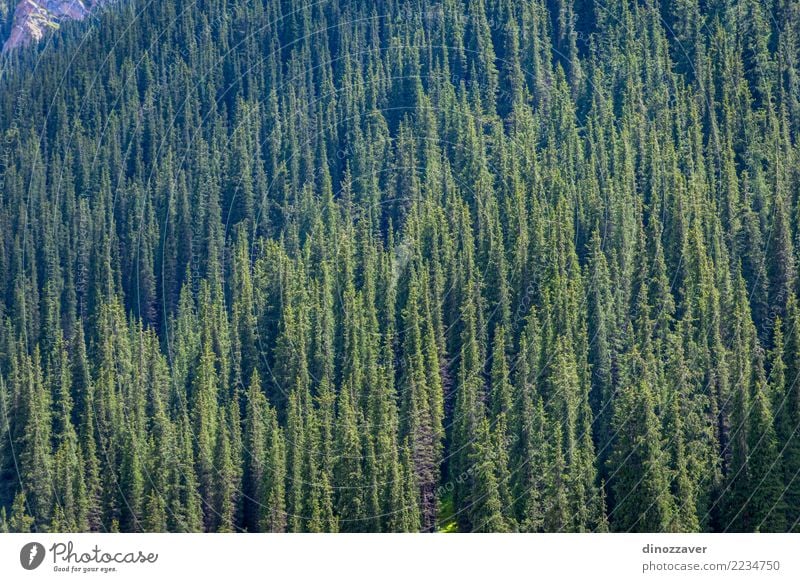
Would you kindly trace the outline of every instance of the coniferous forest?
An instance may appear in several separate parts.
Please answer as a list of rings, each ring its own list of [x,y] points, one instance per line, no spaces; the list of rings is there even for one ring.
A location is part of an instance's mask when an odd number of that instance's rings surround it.
[[[800,0],[124,0],[81,22],[65,23],[42,43],[7,52],[0,63],[0,531],[150,531],[800,532]],[[10,3],[3,3],[3,35],[8,32]]]

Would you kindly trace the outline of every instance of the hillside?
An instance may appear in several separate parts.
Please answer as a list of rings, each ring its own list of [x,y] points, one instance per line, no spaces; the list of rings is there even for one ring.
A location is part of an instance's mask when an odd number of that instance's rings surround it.
[[[800,247],[800,3],[796,0],[578,0],[386,0],[210,0],[131,1],[54,32],[50,42],[18,47],[0,60],[0,531],[800,531],[800,314],[797,261]]]

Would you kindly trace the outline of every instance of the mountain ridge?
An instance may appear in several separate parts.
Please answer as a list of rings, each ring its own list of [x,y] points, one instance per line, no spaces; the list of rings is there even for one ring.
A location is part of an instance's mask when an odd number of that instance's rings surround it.
[[[3,44],[2,52],[6,53],[18,48],[41,41],[49,29],[57,29],[62,21],[71,20],[81,21],[99,7],[107,3],[107,0],[20,0],[16,6],[13,18],[13,24],[8,37]]]

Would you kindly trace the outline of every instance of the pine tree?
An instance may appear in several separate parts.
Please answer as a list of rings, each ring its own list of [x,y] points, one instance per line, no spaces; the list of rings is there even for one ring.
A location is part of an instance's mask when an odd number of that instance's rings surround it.
[[[26,495],[22,492],[20,492],[15,495],[8,523],[9,531],[13,533],[26,533],[31,532],[34,527],[35,519],[28,514]]]
[[[229,420],[223,408],[218,408],[218,414],[216,436],[213,461],[213,493],[212,518],[217,532],[234,532],[235,503],[234,496],[236,491],[236,487],[229,432]]]
[[[337,457],[334,470],[336,497],[336,514],[339,518],[341,531],[359,531],[363,526],[362,520],[366,517],[365,488],[363,477],[362,460],[363,458],[357,417],[348,385],[343,387],[339,395],[338,410],[336,447]]]
[[[800,473],[800,441],[796,438],[797,434],[796,430],[800,423],[800,312],[798,308],[796,296],[792,294],[787,301],[786,338],[782,354],[780,350],[783,336],[776,321],[776,330],[775,349],[770,377],[774,402],[774,420],[784,474],[783,478],[785,489],[783,496],[787,509],[787,521],[793,532],[798,527],[797,513],[794,509],[800,498],[800,481],[797,477]],[[781,386],[781,374],[784,380]]]
[[[508,526],[503,515],[503,507],[496,472],[496,464],[498,452],[494,446],[489,433],[488,420],[484,418],[479,424],[474,447],[474,456],[470,459],[472,463],[472,476],[473,482],[469,504],[470,523],[473,527],[472,531],[485,532],[508,532]]]
[[[614,491],[615,501],[614,509],[610,516],[618,531],[665,531],[672,522],[675,509],[669,486],[669,478],[659,423],[655,413],[655,405],[648,374],[641,357],[635,351],[629,358],[628,385],[621,389],[614,401],[614,433],[613,450],[610,460],[610,483]]]
[[[782,532],[786,530],[785,507],[782,499],[784,491],[783,474],[769,401],[765,393],[763,381],[755,383],[748,430],[750,457],[749,462],[755,486],[748,501],[748,507],[744,510],[749,513],[756,531],[769,532]]]
[[[218,407],[217,400],[218,396],[217,375],[215,367],[215,359],[208,342],[206,342],[202,354],[193,388],[194,398],[192,412],[192,429],[195,436],[195,462],[200,496],[203,503],[203,521],[206,528],[211,529],[215,523],[213,514],[214,500],[216,493],[214,477],[214,449],[217,432],[220,428]]]
[[[243,520],[244,528],[248,531],[257,531],[260,524],[261,508],[265,501],[262,497],[263,482],[271,476],[267,476],[267,436],[266,399],[263,394],[258,373],[254,372],[249,384],[245,416],[245,445],[243,499]]]

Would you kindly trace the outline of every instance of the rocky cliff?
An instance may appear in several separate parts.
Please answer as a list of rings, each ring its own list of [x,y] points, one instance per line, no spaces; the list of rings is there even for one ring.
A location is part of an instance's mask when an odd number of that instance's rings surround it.
[[[20,0],[17,4],[14,14],[12,27],[2,49],[5,52],[41,40],[48,32],[59,27],[60,23],[66,20],[82,20],[100,5],[104,4],[108,0]]]

